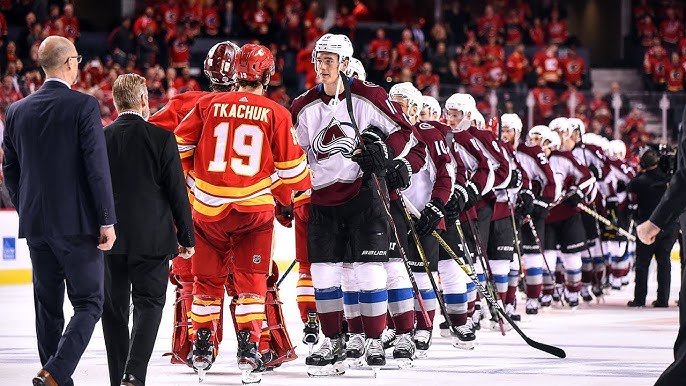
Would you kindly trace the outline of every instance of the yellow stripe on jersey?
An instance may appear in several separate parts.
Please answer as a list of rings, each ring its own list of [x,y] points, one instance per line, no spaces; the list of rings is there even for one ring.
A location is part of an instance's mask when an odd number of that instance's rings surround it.
[[[315,298],[314,296],[310,296],[302,295],[296,297],[296,302],[300,303],[303,302],[315,302]]]
[[[280,181],[283,181],[283,183],[288,184],[295,184],[305,179],[309,174],[309,168],[305,168],[300,174],[291,178],[280,178]]]
[[[266,318],[265,313],[250,313],[252,314],[242,315],[236,315],[235,318],[237,323],[249,323],[253,321],[260,320],[265,320]]]
[[[287,169],[295,167],[306,160],[306,156],[304,153],[302,156],[295,160],[289,161],[274,162],[275,167],[279,169]]]
[[[219,313],[215,313],[217,314],[212,314],[207,316],[203,316],[192,314],[191,319],[197,323],[203,323],[210,322],[215,320],[219,320]]]
[[[209,194],[216,196],[228,198],[234,198],[247,197],[263,189],[271,187],[272,182],[272,177],[266,177],[260,181],[250,186],[244,187],[225,187],[217,186],[202,180],[196,177],[195,182],[195,187]]]

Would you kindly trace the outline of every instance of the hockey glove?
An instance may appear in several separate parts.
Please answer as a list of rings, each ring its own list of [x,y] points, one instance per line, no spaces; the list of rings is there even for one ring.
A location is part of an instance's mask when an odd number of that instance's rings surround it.
[[[569,207],[576,207],[584,198],[584,193],[575,186],[572,186],[569,190],[570,194],[572,192],[574,193],[561,202],[563,203],[562,204]]]
[[[284,206],[275,199],[276,204],[275,209],[275,216],[278,222],[283,226],[287,228],[292,228],[292,222],[294,217],[293,212],[293,205]]]
[[[619,203],[618,197],[615,195],[611,195],[613,196],[608,196],[605,201],[605,203],[607,211],[616,211],[618,206],[618,201]]]
[[[468,181],[465,186],[468,194],[468,199],[464,207],[464,210],[470,209],[472,207],[478,202],[481,197],[481,188],[473,181]]]
[[[460,213],[464,210],[466,203],[468,199],[468,193],[466,188],[460,184],[456,184],[453,194],[448,202],[445,206],[446,218],[446,225],[454,224],[458,218]]]
[[[534,199],[533,204],[533,208],[531,214],[534,219],[544,219],[547,217],[549,209],[549,203],[544,199]]]
[[[617,187],[616,189],[617,193],[622,193],[627,191],[627,185],[624,181],[620,180],[617,183]]]
[[[638,208],[637,203],[633,202],[630,202],[627,207],[627,213],[629,217],[634,216],[637,214],[637,210]]]
[[[593,164],[592,164],[588,167],[591,173],[597,180],[601,180],[602,179],[601,170],[600,170]]]
[[[399,158],[390,161],[387,166],[386,171],[386,180],[389,191],[393,191],[397,189],[404,190],[410,186],[411,178],[411,166],[408,161],[403,158]]]
[[[421,218],[415,221],[415,230],[419,236],[424,236],[434,231],[439,224],[441,219],[444,218],[445,212],[444,206],[438,198],[434,198],[429,201],[421,212]]]
[[[511,178],[509,183],[507,187],[509,189],[514,189],[518,188],[522,186],[523,178],[522,172],[517,169],[513,169],[515,170],[511,170]]]
[[[523,217],[531,214],[534,208],[534,196],[532,191],[528,189],[522,189],[520,192],[518,201],[517,202],[516,212],[518,215]]]
[[[367,130],[361,135],[361,139],[364,145],[363,149],[356,150],[351,158],[351,160],[359,164],[361,170],[365,173],[377,173],[383,171],[389,158],[388,149],[381,136],[374,130]]]

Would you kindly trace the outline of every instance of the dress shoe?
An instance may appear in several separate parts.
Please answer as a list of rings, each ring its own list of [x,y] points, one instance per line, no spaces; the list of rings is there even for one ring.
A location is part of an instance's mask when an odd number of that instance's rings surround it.
[[[58,384],[52,376],[52,375],[45,370],[41,369],[38,373],[33,379],[32,382],[33,386],[59,386]]]
[[[138,379],[138,378],[131,374],[124,374],[121,383],[122,386],[144,386],[144,382]]]
[[[659,302],[656,300],[652,302],[653,307],[658,308],[667,308],[669,307],[668,303],[665,303]]]
[[[628,308],[629,307],[635,307],[633,308],[640,307],[644,307],[645,305],[645,303],[643,302],[640,303],[634,300],[632,300],[627,303]]]

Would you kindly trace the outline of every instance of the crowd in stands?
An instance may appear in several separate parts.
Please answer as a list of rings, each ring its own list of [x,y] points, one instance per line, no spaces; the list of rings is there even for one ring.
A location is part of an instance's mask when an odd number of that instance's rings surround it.
[[[316,0],[254,1],[240,0],[148,0],[138,3],[145,6],[137,16],[123,19],[107,36],[107,55],[85,59],[76,88],[99,98],[104,124],[116,118],[111,95],[112,83],[120,73],[136,72],[147,78],[152,110],[160,107],[174,94],[201,88],[204,79],[191,76],[191,47],[198,38],[225,38],[243,41],[257,41],[270,47],[277,61],[277,68],[270,85],[269,96],[288,107],[292,98],[317,83],[310,57],[314,42],[326,32],[347,34],[356,45],[356,55],[365,64],[369,80],[384,86],[410,80],[425,94],[440,97],[441,86],[456,92],[458,87],[474,95],[484,113],[490,113],[489,90],[507,90],[522,101],[530,90],[535,104],[535,123],[543,123],[555,116],[573,113],[586,121],[588,129],[607,136],[612,136],[613,118],[610,100],[601,93],[589,98],[589,65],[577,52],[580,43],[566,25],[567,12],[559,0],[551,0],[545,8],[533,9],[527,0],[492,0],[478,8],[469,2],[449,0],[443,1],[442,20],[431,23],[404,7],[388,10],[379,2],[338,0],[334,24],[325,31],[323,4]],[[29,0],[0,2],[0,33],[4,37],[0,49],[0,107],[4,107],[39,88],[43,80],[37,61],[37,46],[49,35],[61,35],[78,42],[81,30],[73,5],[63,1],[50,1],[48,12],[38,12]],[[657,7],[644,0],[640,0],[633,9],[637,35],[646,48],[646,74],[654,81],[654,85],[672,91],[682,90],[686,51],[686,40],[683,36],[683,7],[672,5]],[[406,29],[380,27],[372,31],[366,23],[368,38],[355,39],[361,23],[388,19],[404,22]],[[21,24],[21,31],[15,41],[9,41],[7,22],[3,14],[12,15],[14,24]],[[642,132],[641,120],[632,118],[625,106],[622,116],[634,131]],[[506,110],[515,108],[506,98]],[[676,85],[672,77],[680,77],[680,84]]]

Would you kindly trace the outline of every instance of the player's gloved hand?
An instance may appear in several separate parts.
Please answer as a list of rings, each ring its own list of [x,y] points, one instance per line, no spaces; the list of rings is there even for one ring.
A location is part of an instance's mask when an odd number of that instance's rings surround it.
[[[549,210],[549,204],[546,199],[534,199],[533,203],[533,207],[531,215],[534,219],[544,219],[547,217]]]
[[[511,170],[511,176],[510,181],[507,187],[509,189],[514,189],[518,188],[522,186],[523,178],[522,172],[517,169],[513,169],[515,170]]]
[[[464,210],[470,209],[472,207],[478,202],[481,197],[481,187],[478,186],[478,184],[470,180],[465,185],[468,195],[468,199],[464,207]]]
[[[294,217],[293,210],[293,205],[284,206],[276,200],[275,212],[275,216],[278,222],[283,226],[288,228],[292,228],[292,222]]]
[[[421,218],[415,221],[415,229],[419,236],[424,236],[434,231],[439,224],[441,219],[445,217],[445,211],[443,203],[437,198],[432,198],[421,212]]]
[[[463,186],[459,184],[456,184],[454,191],[450,199],[445,206],[446,225],[450,225],[455,223],[458,218],[460,213],[464,210],[466,203],[469,199],[467,189]]]
[[[566,206],[572,207],[576,207],[584,198],[584,193],[575,186],[572,186],[568,191],[570,194],[567,198],[562,201],[562,204]]]
[[[617,183],[617,187],[616,189],[617,193],[622,193],[627,191],[627,185],[624,181],[620,180]]]
[[[389,158],[388,149],[381,135],[380,131],[369,129],[360,135],[365,148],[356,150],[351,158],[352,161],[357,162],[364,173],[377,173],[385,170],[387,162]]]
[[[591,173],[597,180],[601,180],[602,178],[602,171],[597,168],[594,164],[592,164],[588,167]]]
[[[403,158],[399,158],[390,161],[387,166],[386,171],[386,181],[389,192],[398,189],[404,190],[410,186],[411,178],[411,166],[408,161]]]
[[[638,208],[637,203],[633,202],[630,202],[627,207],[627,212],[629,216],[634,216],[637,214],[637,210]]]
[[[519,198],[517,202],[516,212],[518,215],[523,217],[531,214],[534,208],[534,196],[532,191],[528,189],[522,189],[519,193]]]
[[[619,201],[617,196],[615,195],[611,195],[613,196],[608,196],[605,200],[605,205],[607,210],[609,211],[614,210],[616,211],[618,206]]]

